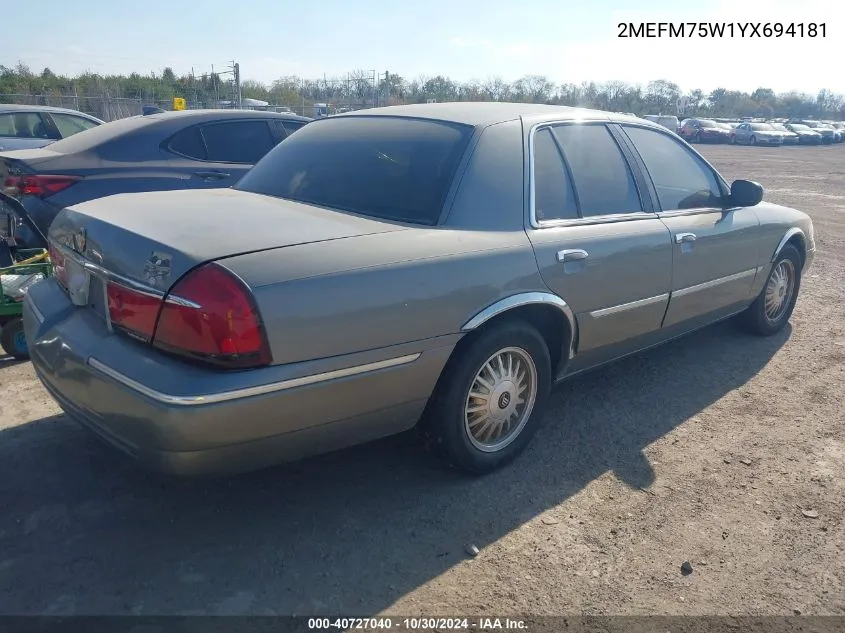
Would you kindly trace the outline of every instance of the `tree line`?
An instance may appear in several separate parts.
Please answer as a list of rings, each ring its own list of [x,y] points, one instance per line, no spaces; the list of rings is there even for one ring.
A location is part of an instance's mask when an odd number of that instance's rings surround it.
[[[750,92],[717,88],[707,93],[698,89],[684,93],[676,83],[663,79],[652,80],[644,86],[618,81],[557,84],[542,75],[527,75],[513,82],[495,76],[482,81],[457,82],[443,75],[406,78],[388,71],[378,73],[355,71],[339,79],[306,79],[295,76],[284,76],[269,84],[247,79],[241,83],[241,93],[244,98],[258,99],[300,110],[317,103],[360,107],[429,101],[510,101],[577,106],[637,114],[675,114],[679,97],[687,97],[687,114],[715,117],[787,117],[845,119],[845,96],[824,88],[814,95],[798,92],[777,93],[761,86]],[[48,67],[38,72],[21,63],[14,67],[0,66],[0,102],[19,100],[21,96],[28,96],[31,102],[49,103],[51,97],[130,99],[150,103],[167,103],[174,97],[183,97],[194,107],[210,107],[218,101],[231,99],[235,93],[231,78],[211,73],[177,76],[170,67],[157,74],[102,75],[87,73],[71,77],[55,74]]]

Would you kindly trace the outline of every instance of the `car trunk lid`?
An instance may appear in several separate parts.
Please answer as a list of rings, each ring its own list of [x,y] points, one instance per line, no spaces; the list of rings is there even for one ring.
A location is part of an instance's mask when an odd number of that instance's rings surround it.
[[[57,217],[50,228],[50,240],[97,269],[133,280],[165,292],[184,274],[200,264],[237,255],[307,243],[333,240],[405,229],[404,225],[371,219],[262,195],[228,189],[121,194],[91,201],[65,209]]]

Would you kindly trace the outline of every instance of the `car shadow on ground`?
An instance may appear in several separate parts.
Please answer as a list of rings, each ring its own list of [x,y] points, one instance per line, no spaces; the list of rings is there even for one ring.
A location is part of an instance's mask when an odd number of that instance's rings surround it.
[[[758,373],[789,337],[789,329],[770,339],[748,337],[725,322],[678,341],[564,383],[552,397],[546,423],[525,455],[501,471],[478,479],[443,470],[436,461],[419,450],[412,433],[290,465],[227,479],[182,481],[146,474],[61,416],[35,421],[0,432],[0,613],[194,613],[373,614],[465,559],[464,544],[473,543],[482,549],[539,514],[563,502],[608,470],[629,486],[647,489],[656,477],[643,449]]]
[[[7,355],[0,351],[0,369],[7,367],[10,367],[22,364],[29,361],[23,360],[18,360],[11,356]]]

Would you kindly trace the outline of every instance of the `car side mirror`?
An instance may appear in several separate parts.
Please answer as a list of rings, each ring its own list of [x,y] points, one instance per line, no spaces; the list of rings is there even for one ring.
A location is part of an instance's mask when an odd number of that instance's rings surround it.
[[[734,180],[731,185],[730,204],[736,207],[749,207],[757,205],[762,201],[764,192],[763,186],[752,180]]]

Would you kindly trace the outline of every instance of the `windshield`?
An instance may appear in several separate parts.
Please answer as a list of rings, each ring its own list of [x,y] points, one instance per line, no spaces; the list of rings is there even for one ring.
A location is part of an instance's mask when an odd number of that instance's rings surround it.
[[[430,120],[382,116],[345,116],[324,119],[311,123],[281,143],[258,163],[234,188],[242,190],[384,219],[423,224],[436,224],[455,171],[473,132],[473,127]]]
[[[795,130],[799,130],[806,131],[811,129],[806,125],[800,124],[799,124],[793,124],[792,127]]]
[[[699,120],[699,123],[701,127],[706,128],[716,128],[717,124],[713,121],[709,120]]]
[[[755,123],[751,125],[752,130],[757,131],[770,131],[774,129],[773,125],[766,123]]]
[[[772,127],[776,130],[786,132],[790,131],[783,125],[781,124],[772,124]]]

